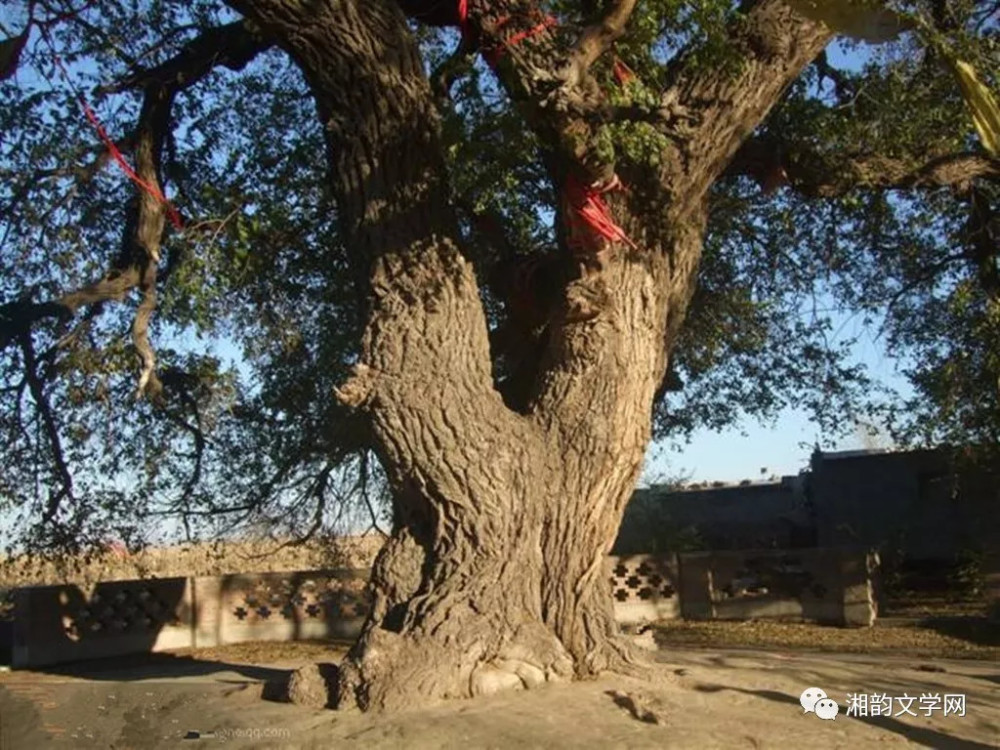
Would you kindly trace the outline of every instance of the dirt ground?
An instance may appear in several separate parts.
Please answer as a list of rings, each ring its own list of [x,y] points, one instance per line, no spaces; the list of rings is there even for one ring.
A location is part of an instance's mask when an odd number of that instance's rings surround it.
[[[823,626],[813,624],[773,621],[665,621],[657,625],[657,638],[665,645],[671,647],[790,649],[821,652],[898,656],[923,658],[973,659],[996,662],[1000,651],[1000,625],[989,622],[985,616],[945,616],[926,618],[889,618],[877,621],[873,628],[847,628]]]
[[[548,686],[526,693],[511,693],[473,701],[456,701],[413,712],[379,716],[305,708],[274,700],[276,686],[296,667],[313,661],[336,661],[343,653],[325,644],[253,644],[81,665],[58,672],[0,672],[0,750],[31,750],[42,747],[105,748],[230,747],[307,748],[698,748],[860,748],[894,746],[976,749],[1000,747],[1000,666],[995,660],[922,659],[875,655],[662,647],[656,654],[655,679],[646,682],[611,676],[592,682]],[[966,716],[936,712],[926,718],[915,701],[911,707],[918,715],[847,717],[847,694],[903,696],[964,695]],[[841,708],[834,720],[824,720],[800,707],[799,696],[809,687],[821,687]],[[636,719],[648,710],[659,724]],[[893,701],[892,713],[900,712],[901,702]]]

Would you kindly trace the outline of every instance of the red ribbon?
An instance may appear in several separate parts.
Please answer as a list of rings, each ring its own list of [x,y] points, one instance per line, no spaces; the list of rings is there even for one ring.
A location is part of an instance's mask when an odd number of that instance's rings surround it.
[[[90,106],[83,94],[75,89],[67,71],[58,55],[54,55],[54,60],[62,76],[74,91],[87,119],[93,126],[112,157],[131,181],[151,196],[165,208],[168,218],[175,228],[179,230],[183,229],[183,222],[179,213],[176,208],[166,197],[158,185],[145,180],[137,174],[108,134],[96,114]]]
[[[613,218],[601,194],[623,187],[617,176],[607,185],[585,185],[576,177],[570,174],[563,187],[563,198],[567,205],[567,221],[569,228],[569,244],[574,251],[588,253],[593,249],[595,237],[610,242],[623,242],[636,249],[636,246]],[[554,16],[546,16],[541,22],[529,29],[518,32],[488,48],[481,49],[484,58],[491,67],[495,67],[505,50],[540,33],[558,22]],[[457,10],[460,30],[464,39],[469,39],[472,33],[468,17],[468,0],[457,0]],[[636,75],[622,62],[616,58],[613,73],[621,86]],[[510,17],[501,17],[496,24],[497,31],[510,21]]]
[[[555,25],[558,20],[552,15],[545,17],[540,23],[530,29],[521,31],[514,34],[505,41],[499,41],[493,46],[488,48],[484,47],[480,50],[485,60],[491,67],[495,67],[505,50],[518,44],[523,41],[540,33],[550,26]],[[468,18],[468,0],[458,0],[457,7],[459,26],[463,39],[470,39],[472,34]],[[510,22],[511,18],[507,15],[498,19],[496,23],[496,31]]]
[[[623,62],[619,58],[615,57],[613,65],[613,74],[619,85],[623,86],[634,79],[636,77],[634,72]]]
[[[459,26],[463,39],[469,38],[470,30],[468,24],[468,0],[458,0],[457,10],[458,8]]]
[[[606,185],[586,185],[574,175],[570,175],[564,184],[563,193],[569,212],[567,219],[570,230],[569,243],[572,249],[579,251],[588,251],[586,238],[579,236],[578,229],[583,228],[592,237],[598,237],[612,243],[623,242],[633,248],[638,247],[614,220],[601,194],[623,187],[617,176]]]
[[[540,23],[530,29],[515,33],[495,51],[497,61],[506,49],[512,47],[527,39],[540,33],[549,27],[557,23],[557,19],[552,16],[546,16]],[[497,26],[506,23],[508,19],[504,18]]]

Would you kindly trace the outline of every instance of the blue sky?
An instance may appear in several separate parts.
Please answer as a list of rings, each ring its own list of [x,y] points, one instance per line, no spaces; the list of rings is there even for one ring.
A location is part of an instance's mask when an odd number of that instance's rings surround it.
[[[747,420],[721,432],[705,429],[696,431],[689,444],[675,451],[667,444],[653,444],[647,455],[643,483],[654,483],[680,475],[689,476],[691,482],[758,480],[774,475],[794,475],[807,466],[814,444],[835,437],[823,434],[804,411],[788,408],[781,413],[773,424],[762,424],[754,420]],[[863,326],[860,314],[835,318],[837,339],[857,339],[852,351],[854,361],[864,365],[870,377],[904,397],[913,393],[909,384],[897,369],[905,364],[888,352],[875,326]],[[868,439],[849,427],[851,434],[834,442],[833,450],[852,450],[871,447],[891,447],[888,438],[883,435]]]

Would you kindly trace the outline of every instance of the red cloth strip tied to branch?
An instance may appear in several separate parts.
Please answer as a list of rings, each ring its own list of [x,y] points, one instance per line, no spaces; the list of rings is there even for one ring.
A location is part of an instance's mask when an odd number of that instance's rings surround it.
[[[95,129],[99,137],[111,155],[129,179],[163,206],[172,225],[179,230],[183,229],[183,222],[177,208],[166,198],[158,184],[142,179],[128,162],[106,130],[82,93],[76,90],[61,59],[54,54],[55,62],[62,76],[74,91],[87,119]]]
[[[638,247],[614,220],[602,196],[603,194],[623,187],[617,176],[604,185],[587,185],[574,175],[569,175],[563,187],[563,195],[565,218],[567,229],[567,243],[574,254],[589,256],[595,255],[603,250],[610,244],[622,242],[633,248]]]
[[[471,31],[468,24],[468,0],[458,0],[458,5],[457,5],[459,21],[459,26],[463,39],[468,39],[470,35]]]
[[[546,16],[540,23],[529,29],[515,33],[495,49],[490,51],[490,58],[485,51],[484,56],[491,65],[495,65],[507,48],[512,48],[521,42],[542,32],[549,27],[556,24],[557,20],[552,16]],[[498,28],[506,24],[509,20],[507,17],[498,21]]]
[[[552,15],[544,17],[542,21],[533,27],[513,34],[504,41],[498,41],[495,45],[481,47],[480,51],[490,67],[495,67],[506,50],[517,45],[526,39],[535,36],[551,26],[557,24],[557,19]],[[459,21],[459,26],[463,39],[469,40],[472,34],[471,28],[468,21],[468,0],[458,0],[457,6]],[[509,16],[505,16],[498,19],[496,23],[496,30],[500,30],[513,19]]]
[[[619,58],[615,57],[613,65],[613,74],[617,82],[621,87],[636,79],[636,74],[622,61]]]
[[[126,176],[163,206],[172,225],[179,230],[183,229],[183,222],[177,209],[165,196],[159,186],[140,177],[127,161],[114,142],[109,136],[94,112],[85,100],[81,100],[87,118],[92,124],[114,160],[117,162]]]
[[[601,194],[623,187],[617,175],[605,185],[585,185],[572,174],[563,185],[563,197],[569,246],[574,254],[592,256],[602,251],[610,243],[623,242],[634,248],[636,247],[622,228],[615,223]],[[556,24],[558,19],[550,15],[544,17],[540,23],[528,29],[518,32],[488,48],[484,47],[480,50],[485,60],[491,67],[495,67],[505,50],[510,48]],[[457,0],[457,10],[462,39],[469,41],[473,33],[468,20],[468,0]],[[636,76],[625,64],[616,58],[613,73],[621,86]],[[496,31],[510,22],[511,17],[500,17],[496,23]]]

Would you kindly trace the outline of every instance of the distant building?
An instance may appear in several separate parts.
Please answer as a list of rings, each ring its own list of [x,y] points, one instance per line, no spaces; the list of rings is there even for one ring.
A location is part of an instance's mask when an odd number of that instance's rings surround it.
[[[816,515],[819,546],[853,545],[891,547],[910,559],[951,559],[961,548],[997,546],[997,522],[1000,517],[1000,486],[997,474],[956,470],[947,450],[938,449],[909,451],[857,451],[813,454],[807,484],[807,494]]]
[[[712,550],[773,549],[816,546],[815,522],[807,505],[801,477],[788,476],[776,481],[684,488],[656,486],[638,490],[627,508],[615,550],[620,554],[650,551],[667,551],[671,545],[658,543],[662,537],[683,539],[686,545]]]
[[[909,559],[952,559],[961,548],[1000,549],[1000,472],[956,472],[946,449],[945,450],[814,452],[808,471],[776,481],[682,488],[655,486],[637,491],[626,510],[615,551],[620,554],[648,551],[667,551],[680,544],[714,550],[790,548],[825,546],[893,547]]]

